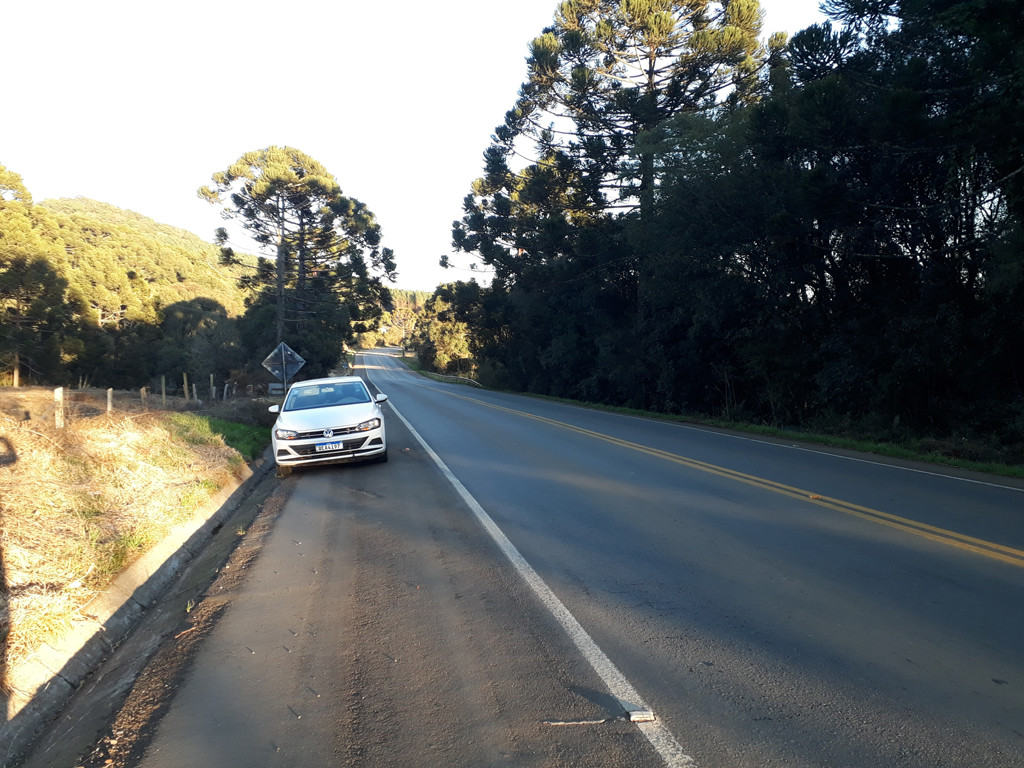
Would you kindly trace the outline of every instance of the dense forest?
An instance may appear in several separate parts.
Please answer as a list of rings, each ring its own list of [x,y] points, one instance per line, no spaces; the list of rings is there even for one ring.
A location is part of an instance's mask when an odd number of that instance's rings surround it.
[[[391,252],[380,247],[380,232],[372,214],[359,202],[341,195],[333,178],[314,160],[293,149],[272,147],[245,155],[226,172],[213,177],[240,201],[255,186],[260,190],[242,213],[225,206],[229,218],[234,211],[256,242],[276,247],[277,259],[238,255],[222,243],[210,244],[191,234],[107,204],[81,198],[34,202],[17,173],[0,166],[0,385],[28,383],[88,385],[121,388],[156,386],[163,375],[171,391],[180,386],[183,373],[204,385],[212,374],[218,388],[225,382],[243,385],[271,380],[260,364],[280,341],[285,341],[306,359],[303,377],[325,374],[340,361],[345,343],[377,325],[391,298],[375,272],[394,273]],[[202,195],[217,203],[217,192],[204,188]],[[283,211],[299,217],[299,223],[276,215]]]
[[[488,385],[674,413],[696,413],[803,428],[862,430],[882,438],[910,433],[985,440],[1007,446],[1024,445],[1024,113],[1024,6],[1016,0],[826,0],[830,22],[765,40],[757,1],[569,0],[560,4],[552,25],[534,40],[520,96],[496,130],[453,236],[454,245],[494,273],[490,285],[460,282],[438,288],[430,309],[466,346],[440,367],[470,369]]]

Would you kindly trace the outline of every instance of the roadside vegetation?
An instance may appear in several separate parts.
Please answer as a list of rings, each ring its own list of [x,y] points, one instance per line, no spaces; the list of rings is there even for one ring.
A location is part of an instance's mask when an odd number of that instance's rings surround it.
[[[270,440],[266,424],[242,423],[200,412],[127,410],[126,402],[110,415],[105,410],[105,392],[75,393],[63,430],[54,427],[52,390],[1,388],[0,403],[0,561],[7,588],[0,601],[0,629],[4,671],[17,664],[41,644],[69,629],[92,598],[105,589],[117,575],[173,528],[204,511],[222,488],[243,475],[246,462],[261,453]],[[237,404],[227,416],[245,419],[246,404]]]
[[[237,451],[237,463],[252,461],[260,455],[269,443],[270,439],[269,429],[265,426],[235,422],[213,416],[190,412],[169,414],[167,418],[169,426],[178,432],[183,441],[195,445],[217,445],[221,443]]]
[[[827,1],[829,21],[798,32],[790,39],[762,28],[757,1],[725,3],[602,3],[563,3],[551,26],[534,40],[520,95],[492,133],[479,179],[470,184],[463,218],[453,226],[453,256],[481,269],[489,280],[445,284],[425,303],[414,343],[423,363],[438,372],[472,376],[491,387],[658,413],[888,445],[983,465],[1024,465],[1024,146],[1019,139],[1024,87],[1021,47],[1014,36],[1021,9],[1013,0]]]
[[[830,432],[825,429],[819,431],[788,429],[776,426],[689,414],[671,414],[549,396],[525,393],[536,398],[645,418],[712,427],[785,440],[951,467],[1015,478],[1024,478],[1024,453],[1007,450],[990,442],[960,438],[943,440],[913,436],[907,433],[896,435],[890,430],[884,435],[847,424],[832,424]],[[401,362],[411,370],[429,377],[436,375],[433,371],[426,369],[414,353],[401,358]]]

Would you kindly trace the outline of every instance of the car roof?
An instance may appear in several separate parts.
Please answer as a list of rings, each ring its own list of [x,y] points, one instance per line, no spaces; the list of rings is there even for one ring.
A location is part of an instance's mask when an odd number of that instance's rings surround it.
[[[356,382],[363,383],[362,378],[357,376],[339,376],[337,377],[328,377],[298,381],[290,385],[289,390],[293,387],[343,383]]]

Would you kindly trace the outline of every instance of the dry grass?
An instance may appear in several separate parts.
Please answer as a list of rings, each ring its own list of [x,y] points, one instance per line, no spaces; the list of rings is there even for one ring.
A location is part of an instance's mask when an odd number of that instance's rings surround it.
[[[173,526],[190,518],[241,468],[237,453],[215,435],[201,434],[182,414],[142,413],[139,405],[116,404],[121,410],[106,414],[106,393],[78,393],[69,405],[65,429],[54,427],[52,390],[0,388],[0,572],[0,636],[6,656],[0,668],[10,669],[42,643],[66,631],[87,603],[149,546],[164,537]]]

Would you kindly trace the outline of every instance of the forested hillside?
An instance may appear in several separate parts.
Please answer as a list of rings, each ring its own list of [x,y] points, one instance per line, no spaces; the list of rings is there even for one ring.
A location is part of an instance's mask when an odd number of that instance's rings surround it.
[[[0,383],[13,384],[17,370],[19,383],[86,384],[124,388],[149,385],[152,378],[164,374],[174,383],[184,371],[195,376],[211,373],[225,374],[238,363],[236,333],[230,321],[244,311],[244,296],[237,284],[242,269],[219,266],[219,249],[189,233],[107,204],[81,198],[53,200],[35,204],[16,173],[0,168]]]
[[[306,360],[303,377],[326,375],[342,357],[344,345],[358,333],[374,329],[391,300],[381,278],[394,279],[394,260],[391,250],[382,246],[380,228],[370,210],[360,201],[343,195],[334,177],[314,159],[291,147],[270,147],[245,154],[226,171],[213,174],[214,186],[200,189],[201,197],[223,207],[224,218],[237,220],[257,244],[277,250],[274,258],[255,258],[226,248],[226,231],[215,246],[191,234],[107,204],[79,198],[35,203],[17,174],[0,166],[0,383],[90,384],[94,386],[126,388],[160,384],[163,376],[173,390],[186,374],[206,392],[211,375],[216,387],[270,380],[260,362],[284,340]]]
[[[1024,442],[1024,119],[1024,7],[1016,0],[829,0],[830,23],[766,40],[756,0],[728,2],[571,0],[560,5],[553,24],[532,43],[528,78],[484,157],[484,176],[474,184],[452,236],[456,248],[482,261],[494,274],[490,287],[459,283],[438,290],[447,321],[467,334],[473,365],[486,383],[540,393],[677,413],[697,413],[808,428],[863,430],[880,437],[919,433],[1019,448]]]
[[[100,276],[116,280],[103,285],[110,292],[131,296],[133,301],[145,303],[140,291],[133,291],[132,280],[140,280],[149,285],[148,295],[159,307],[203,297],[222,303],[230,316],[239,315],[243,309],[243,295],[236,285],[239,271],[228,271],[220,267],[217,248],[190,232],[157,222],[139,214],[85,198],[43,200],[38,205],[55,216],[59,229],[58,235],[68,256],[72,286],[79,285],[83,295],[87,295],[86,281],[98,288],[102,282]],[[115,282],[121,272],[129,283]]]

